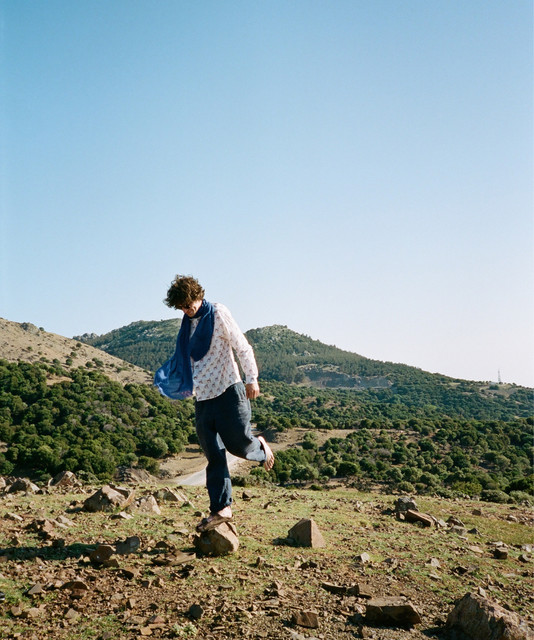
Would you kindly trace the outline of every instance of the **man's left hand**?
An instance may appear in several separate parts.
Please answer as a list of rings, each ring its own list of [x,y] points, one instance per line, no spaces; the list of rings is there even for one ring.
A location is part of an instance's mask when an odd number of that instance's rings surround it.
[[[260,391],[258,383],[250,383],[246,384],[246,397],[250,400],[257,398],[260,394]]]

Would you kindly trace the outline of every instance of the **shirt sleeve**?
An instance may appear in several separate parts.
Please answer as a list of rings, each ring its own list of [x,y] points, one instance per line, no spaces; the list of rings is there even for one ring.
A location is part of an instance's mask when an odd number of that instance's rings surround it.
[[[246,384],[257,383],[258,377],[258,370],[253,350],[243,333],[235,321],[230,312],[225,306],[219,303],[217,307],[221,321],[225,336],[236,353],[245,375]]]

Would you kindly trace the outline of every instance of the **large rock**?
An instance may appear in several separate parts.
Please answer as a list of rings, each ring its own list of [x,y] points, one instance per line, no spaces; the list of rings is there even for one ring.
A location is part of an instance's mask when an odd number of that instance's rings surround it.
[[[62,487],[70,487],[81,485],[76,476],[73,472],[69,471],[62,471],[49,481],[49,486]]]
[[[239,544],[236,527],[230,522],[224,522],[214,528],[201,533],[194,538],[194,546],[203,554],[216,556],[225,555],[237,551]]]
[[[398,519],[404,519],[407,511],[410,510],[418,512],[418,508],[414,498],[405,496],[401,496],[396,500],[395,505],[395,514]]]
[[[131,504],[134,498],[134,492],[121,487],[115,487],[111,485],[104,485],[101,489],[85,500],[83,507],[85,511],[93,512],[102,511],[112,511],[118,508],[122,509]]]
[[[151,495],[142,497],[133,504],[131,505],[131,509],[135,509],[141,512],[146,513],[153,513],[157,515],[161,515],[161,510],[154,496]]]
[[[479,594],[467,593],[463,598],[456,602],[455,606],[447,618],[446,627],[459,629],[472,640],[527,640],[532,637],[534,631],[527,623],[516,614],[507,610]]]
[[[394,625],[400,627],[411,627],[417,624],[421,623],[421,616],[413,604],[404,598],[400,597],[384,597],[371,599],[367,604],[366,615],[365,617],[366,623],[381,625]]]
[[[290,529],[288,533],[288,538],[292,539],[298,545],[315,548],[325,547],[326,544],[321,533],[313,519],[303,518]]]

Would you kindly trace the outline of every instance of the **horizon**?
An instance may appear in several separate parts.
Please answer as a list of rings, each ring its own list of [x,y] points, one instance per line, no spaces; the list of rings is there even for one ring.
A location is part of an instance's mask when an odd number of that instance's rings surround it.
[[[243,330],[281,323],[304,335],[375,360],[399,362],[464,380],[502,380],[534,388],[533,74],[533,5],[528,1],[471,0],[467,3],[383,0],[287,1],[205,0],[194,3],[149,0],[79,3],[49,0],[45,3],[2,3],[0,11],[0,314],[19,322],[29,321],[61,335],[101,334],[128,324],[130,318],[173,317],[161,302],[175,273],[192,274],[202,282],[208,299],[226,304]]]

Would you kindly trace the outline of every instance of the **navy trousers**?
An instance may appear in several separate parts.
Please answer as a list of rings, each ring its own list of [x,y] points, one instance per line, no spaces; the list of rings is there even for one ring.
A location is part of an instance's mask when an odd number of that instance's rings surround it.
[[[196,430],[200,444],[208,461],[206,472],[206,485],[210,501],[210,513],[216,513],[232,503],[232,488],[226,455],[226,451],[238,457],[252,461],[265,462],[266,456],[259,440],[252,433],[250,421],[251,417],[250,401],[246,397],[246,391],[243,383],[239,382],[229,387],[223,394],[215,398],[196,402],[195,407]]]

